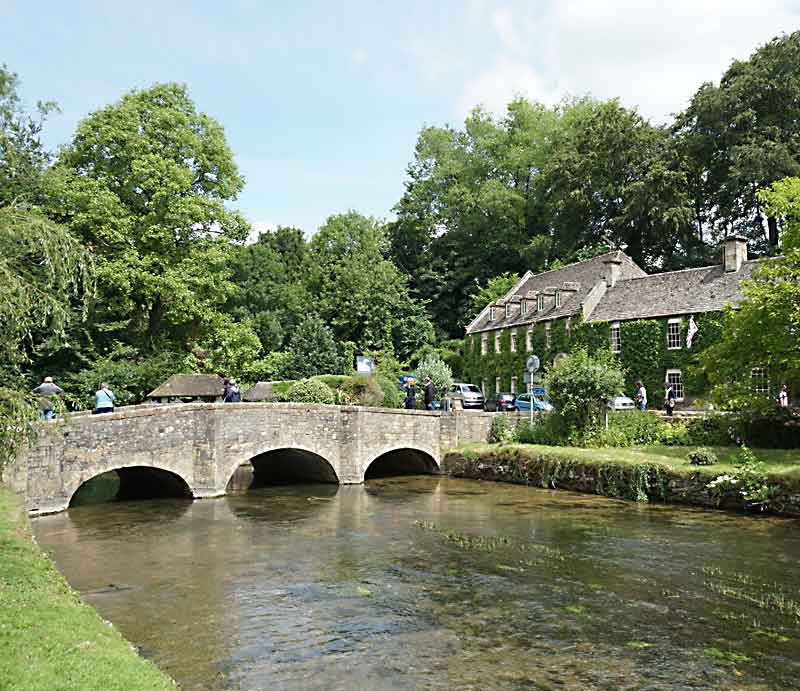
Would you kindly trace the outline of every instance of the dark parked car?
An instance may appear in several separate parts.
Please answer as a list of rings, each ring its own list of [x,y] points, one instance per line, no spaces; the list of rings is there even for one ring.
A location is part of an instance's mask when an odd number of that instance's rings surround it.
[[[517,409],[515,398],[515,395],[511,393],[497,393],[487,399],[484,405],[484,410],[489,412],[504,411],[516,411]]]

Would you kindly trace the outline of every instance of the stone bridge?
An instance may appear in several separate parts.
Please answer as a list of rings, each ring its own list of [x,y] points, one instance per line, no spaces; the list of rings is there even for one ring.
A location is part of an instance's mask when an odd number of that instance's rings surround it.
[[[43,423],[37,442],[4,470],[4,481],[25,497],[27,509],[31,515],[56,512],[67,509],[74,494],[86,481],[109,471],[118,471],[121,483],[132,485],[143,479],[153,484],[165,483],[180,495],[200,498],[224,495],[234,474],[243,466],[274,480],[359,483],[374,474],[438,473],[444,453],[461,442],[487,440],[492,415],[481,413],[449,413],[289,403],[192,403],[121,408],[112,414],[94,415],[79,413],[54,422]]]

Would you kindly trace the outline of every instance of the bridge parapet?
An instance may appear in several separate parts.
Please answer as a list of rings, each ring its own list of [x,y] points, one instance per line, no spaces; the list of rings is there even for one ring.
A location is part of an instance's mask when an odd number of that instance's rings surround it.
[[[79,413],[42,425],[38,441],[5,469],[4,480],[26,498],[27,508],[32,515],[64,510],[79,487],[91,478],[108,471],[129,468],[150,468],[170,472],[183,480],[194,498],[222,496],[236,468],[272,451],[287,450],[314,455],[328,463],[340,484],[362,483],[369,466],[384,454],[399,450],[410,450],[427,456],[438,469],[446,451],[465,441],[484,441],[488,436],[492,414],[467,412],[443,413],[349,406],[315,405],[292,403],[193,403],[135,406],[117,409],[113,414],[95,415]]]

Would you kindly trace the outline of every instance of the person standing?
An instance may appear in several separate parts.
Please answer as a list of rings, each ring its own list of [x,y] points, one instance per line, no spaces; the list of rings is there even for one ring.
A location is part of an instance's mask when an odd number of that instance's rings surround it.
[[[404,404],[406,409],[412,409],[412,410],[416,408],[416,390],[415,383],[413,378],[409,378],[407,381],[405,390],[406,394]]]
[[[63,389],[53,383],[53,378],[49,376],[44,378],[43,383],[32,390],[33,393],[40,395],[40,418],[46,420],[50,420],[54,418],[54,401],[53,396],[64,393]]]
[[[637,406],[640,411],[645,411],[647,406],[647,394],[646,389],[640,380],[636,382],[636,398]]]
[[[234,379],[227,380],[225,387],[225,394],[222,402],[235,403],[241,401],[241,393],[239,388]]]
[[[424,381],[424,396],[425,406],[426,410],[434,410],[434,403],[436,391],[435,392],[435,387],[430,376],[427,376]]]
[[[779,407],[784,408],[789,408],[789,401],[788,388],[786,384],[783,384],[780,391],[778,395],[778,403]]]
[[[676,401],[676,394],[671,384],[667,380],[666,384],[665,401],[665,408],[667,416],[672,416]]]
[[[96,405],[93,414],[113,413],[114,411],[115,394],[109,389],[109,384],[104,382],[95,394]]]

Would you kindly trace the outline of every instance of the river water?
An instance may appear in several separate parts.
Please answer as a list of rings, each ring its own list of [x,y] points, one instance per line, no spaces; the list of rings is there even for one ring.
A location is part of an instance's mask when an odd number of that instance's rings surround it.
[[[71,584],[139,649],[187,689],[400,689],[753,690],[800,689],[800,522],[623,502],[599,497],[448,478],[418,477],[375,480],[363,486],[304,485],[264,488],[218,499],[189,502],[174,500],[125,502],[81,507],[33,521],[37,540],[53,557]]]

